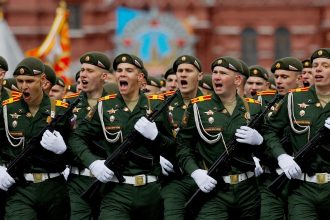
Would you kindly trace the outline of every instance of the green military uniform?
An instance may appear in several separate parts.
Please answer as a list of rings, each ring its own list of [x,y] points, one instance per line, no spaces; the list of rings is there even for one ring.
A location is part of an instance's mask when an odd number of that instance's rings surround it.
[[[69,207],[69,199],[64,177],[61,173],[65,168],[67,153],[59,155],[44,149],[37,140],[33,145],[36,145],[31,155],[27,155],[26,159],[19,168],[18,175],[19,179],[17,180],[15,185],[10,188],[7,193],[5,219],[34,219],[38,218],[45,219],[68,219]],[[0,153],[0,164],[6,165],[16,158],[26,145],[31,138],[39,134],[40,131],[49,124],[52,119],[58,115],[64,113],[68,106],[67,103],[57,100],[52,100],[44,94],[38,110],[34,117],[30,112],[28,106],[20,96],[10,98],[2,102],[3,110],[3,116],[0,122],[0,138],[2,141]],[[35,58],[26,58],[19,63],[13,75],[21,74],[24,75],[37,75],[43,73],[43,63]],[[63,138],[66,139],[70,129],[69,119],[69,115],[58,123],[55,129],[63,134]]]
[[[159,210],[161,210],[160,185],[157,180],[160,173],[159,154],[169,146],[173,146],[173,142],[170,137],[170,133],[169,129],[164,122],[166,117],[163,113],[156,122],[159,132],[156,139],[152,141],[142,138],[135,142],[134,151],[138,154],[145,157],[137,159],[129,154],[122,162],[122,166],[117,169],[124,175],[125,182],[119,185],[116,176],[110,181],[114,182],[106,185],[110,187],[104,195],[101,202],[100,213],[100,219],[159,219],[160,215]],[[148,98],[142,93],[140,93],[138,102],[131,112],[120,94],[113,94],[100,98],[98,104],[97,112],[88,115],[77,128],[73,133],[69,142],[74,152],[81,160],[86,167],[96,160],[104,159],[114,151],[128,134],[132,131],[137,120],[151,113],[160,102],[163,96],[149,96]],[[143,68],[142,61],[133,55],[123,54],[116,58],[113,66],[116,71],[119,62],[130,63],[141,69]],[[106,152],[102,156],[94,154],[90,144],[91,136],[94,139],[102,139],[107,141],[104,149]]]
[[[186,126],[181,128],[177,137],[179,144],[178,151],[179,165],[190,175],[195,169],[208,169],[221,154],[227,150],[224,144],[234,137],[236,129],[243,125],[246,125],[250,115],[253,117],[256,113],[260,111],[260,105],[256,102],[252,102],[248,104],[238,96],[235,97],[237,103],[232,115],[230,115],[217,95],[214,93],[208,96],[198,97],[191,103],[195,103],[189,110],[189,118]],[[225,176],[226,182],[228,187],[222,188],[216,188],[216,196],[204,203],[199,214],[198,218],[217,219],[228,219],[228,215],[242,218],[257,219],[259,215],[260,199],[256,181],[253,171],[254,167],[232,165],[227,169],[223,169],[219,177]],[[243,161],[252,161],[251,153],[252,147],[242,144],[235,155]],[[243,175],[245,181],[238,181]]]

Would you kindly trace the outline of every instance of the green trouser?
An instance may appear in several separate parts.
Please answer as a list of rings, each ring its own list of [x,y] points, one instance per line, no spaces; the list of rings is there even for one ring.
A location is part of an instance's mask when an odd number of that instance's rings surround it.
[[[5,219],[12,220],[26,220],[45,219],[50,220],[69,219],[70,208],[70,204],[68,192],[66,185],[65,180],[63,176],[53,178],[49,179],[40,183],[28,183],[24,186],[20,185],[13,185],[8,192],[6,204],[5,209]]]
[[[185,214],[185,210],[184,206],[185,204],[193,193],[197,190],[197,186],[194,181],[190,176],[185,176],[180,179],[175,179],[168,183],[163,187],[161,191],[161,195],[164,201],[164,220],[180,220],[184,219]]]
[[[227,219],[231,219],[260,220],[260,195],[257,184],[256,178],[253,177],[234,185],[229,185],[227,188],[229,189],[218,189],[216,195],[206,202],[202,207],[196,219],[205,220],[203,219],[212,220],[219,219],[223,220]]]
[[[274,181],[277,176],[276,174],[272,174],[264,173],[258,178],[259,182],[259,188],[261,196],[261,204],[260,219],[263,220],[281,220],[286,219],[287,207],[287,193],[281,197],[278,197],[273,194],[268,188],[268,187],[272,181]]]
[[[294,180],[300,182],[296,187],[292,189],[288,199],[288,204],[289,220],[301,220],[328,219],[330,218],[330,183],[320,184],[313,183],[300,181],[298,180]]]
[[[158,182],[154,182],[141,186],[136,186],[129,184],[123,184],[113,183],[109,184],[110,188],[108,192],[104,196],[101,202],[100,213],[100,220],[105,219],[103,220],[113,219],[118,220],[129,219],[133,219],[156,220],[161,219],[163,214],[162,205],[162,201],[160,195],[160,185]]]
[[[73,174],[70,174],[67,183],[70,199],[71,212],[70,217],[71,220],[83,220],[96,219],[99,214],[99,206],[98,201],[93,201],[93,203],[92,204],[87,202],[81,198],[81,194],[92,184],[95,179],[91,177]]]

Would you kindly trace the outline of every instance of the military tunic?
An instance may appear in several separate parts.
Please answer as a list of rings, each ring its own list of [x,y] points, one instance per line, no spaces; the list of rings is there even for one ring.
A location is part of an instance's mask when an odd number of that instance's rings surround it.
[[[84,165],[87,167],[94,161],[100,159],[106,159],[120,144],[123,140],[134,128],[135,123],[138,119],[151,113],[160,102],[158,99],[162,99],[158,96],[151,96],[147,97],[141,93],[137,104],[132,112],[129,110],[120,94],[114,94],[103,97],[99,99],[97,112],[86,117],[73,133],[69,142],[75,154],[79,156]],[[159,211],[161,206],[160,193],[160,186],[157,181],[141,186],[136,186],[129,184],[114,184],[110,191],[105,194],[101,202],[100,219],[118,218],[120,216],[124,218],[134,218],[157,219],[159,216]],[[142,155],[146,158],[151,158],[153,162],[146,166],[143,161],[137,161],[127,156],[122,162],[122,165],[119,170],[124,176],[134,176],[143,174],[153,176],[160,176],[159,154],[163,151],[166,151],[167,147],[173,145],[173,140],[169,137],[171,136],[169,127],[164,122],[166,118],[166,114],[161,114],[156,122],[159,133],[156,139],[152,141],[142,138],[135,142],[134,151]],[[94,154],[88,142],[92,139],[100,139],[101,137],[108,142],[105,149],[106,153],[102,156]],[[148,207],[147,209],[141,207]]]
[[[69,199],[63,175],[60,175],[65,168],[67,157],[67,153],[59,155],[45,149],[41,146],[39,140],[33,145],[37,145],[32,154],[27,156],[20,168],[19,173],[20,179],[16,180],[16,184],[10,188],[7,194],[6,209],[6,218],[11,219],[36,219],[38,214],[41,218],[54,219],[64,219],[68,218],[69,206]],[[5,165],[12,161],[23,149],[31,138],[37,135],[56,115],[63,114],[68,106],[67,104],[58,100],[53,102],[48,96],[44,94],[38,111],[34,117],[31,114],[27,105],[22,98],[18,97],[11,98],[3,101],[3,115],[0,121],[0,138],[2,141],[0,152],[0,163]],[[70,129],[69,116],[58,123],[55,129],[60,132],[66,141]],[[46,176],[50,179],[41,179],[41,175]],[[50,178],[52,175],[57,177]]]
[[[218,97],[214,92],[212,95],[195,99],[195,104],[191,106],[189,118],[186,127],[182,127],[177,137],[179,145],[177,152],[180,165],[189,175],[197,169],[208,169],[220,155],[226,151],[226,145],[223,143],[228,143],[231,138],[233,138],[237,128],[247,124],[249,118],[260,112],[260,105],[255,103],[246,103],[237,94],[236,99],[237,104],[231,116]],[[230,216],[240,217],[244,216],[256,219],[259,218],[260,199],[255,179],[253,175],[254,166],[246,166],[232,163],[228,168],[223,168],[219,174],[215,179],[219,179],[230,174],[241,174],[245,176],[252,174],[248,179],[241,182],[232,182],[226,189],[222,188],[216,188],[216,196],[213,197],[204,204],[201,204],[202,207],[197,218],[216,219],[226,219]],[[239,148],[235,154],[236,157],[243,161],[252,161],[252,155],[253,149],[259,147],[243,144],[239,144]]]
[[[308,88],[301,88],[289,93],[285,98],[283,104],[273,112],[266,122],[266,132],[264,136],[267,145],[274,158],[286,152],[279,139],[278,132],[288,125],[290,126],[290,131],[289,140],[292,144],[293,152],[296,153],[310,138],[314,136],[317,129],[323,126],[325,121],[330,115],[330,103],[322,107],[316,94],[315,87]],[[315,219],[322,216],[327,217],[330,215],[329,209],[330,205],[330,183],[322,184],[307,181],[308,177],[320,173],[330,173],[330,160],[329,143],[323,143],[318,150],[309,160],[306,167],[301,167],[303,172],[302,178],[306,178],[306,181],[296,180],[292,180],[291,183],[296,183],[299,187],[294,187],[290,190],[288,199],[289,207],[289,219]]]

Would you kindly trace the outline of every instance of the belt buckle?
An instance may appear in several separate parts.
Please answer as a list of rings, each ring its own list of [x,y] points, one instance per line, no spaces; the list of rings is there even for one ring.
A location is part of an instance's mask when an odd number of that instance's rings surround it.
[[[327,175],[327,173],[316,173],[316,180],[318,184],[324,184],[328,182]]]
[[[41,173],[33,173],[34,184],[35,183],[39,183],[43,181],[43,174]]]
[[[138,175],[133,177],[135,177],[135,182],[134,186],[142,186],[146,184],[146,176],[144,175]]]
[[[230,184],[232,184],[233,185],[238,183],[239,181],[239,174],[235,174],[233,175],[229,175],[230,177]]]

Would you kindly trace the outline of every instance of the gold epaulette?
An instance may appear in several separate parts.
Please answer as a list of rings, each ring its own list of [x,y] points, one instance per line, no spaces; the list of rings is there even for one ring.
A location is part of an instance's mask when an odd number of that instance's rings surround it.
[[[112,94],[105,96],[98,99],[98,101],[103,101],[112,99],[116,98],[117,94]]]
[[[275,95],[277,92],[276,90],[265,90],[263,91],[257,92],[257,96],[271,95]]]
[[[163,102],[164,98],[164,95],[162,94],[158,94],[160,95],[149,95],[146,97],[150,100],[162,100]]]
[[[309,91],[309,88],[311,87],[304,87],[302,88],[290,89],[289,92],[302,92]]]
[[[172,90],[170,91],[168,91],[162,94],[166,97],[172,96],[176,91]]]
[[[212,95],[211,97],[211,95],[207,95],[203,96],[199,96],[195,98],[191,99],[191,103],[193,104],[199,102],[210,100],[211,100]]]
[[[261,102],[252,98],[244,98],[246,102],[250,103],[259,104],[260,106]]]
[[[72,98],[79,96],[80,93],[74,93],[63,97],[63,99],[67,99]]]
[[[62,100],[55,100],[55,105],[58,106],[62,107],[67,108],[69,107],[69,103],[61,101]]]
[[[20,96],[16,97],[14,97],[7,99],[2,102],[2,106],[4,106],[8,104],[13,103],[20,100]]]

